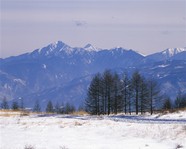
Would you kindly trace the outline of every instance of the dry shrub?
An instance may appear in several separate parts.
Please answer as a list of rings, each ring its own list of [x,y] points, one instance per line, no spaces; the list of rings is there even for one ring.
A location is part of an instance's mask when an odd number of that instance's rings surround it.
[[[179,144],[178,145],[177,144],[175,149],[179,149],[184,147],[183,146]]]
[[[74,125],[77,126],[82,126],[84,124],[76,121],[75,121]]]
[[[186,132],[186,125],[183,125],[185,126],[181,126],[183,127],[183,131]]]
[[[29,116],[30,114],[30,112],[25,110],[26,111],[21,111],[20,116]]]
[[[25,145],[24,149],[35,149],[35,147],[31,145]]]
[[[186,111],[186,106],[185,108],[180,108],[176,110],[178,111]]]
[[[82,116],[89,115],[86,111],[80,110],[82,111],[76,111],[71,114],[73,115],[81,115]]]
[[[61,146],[58,148],[63,149],[68,149],[68,148],[64,146]]]

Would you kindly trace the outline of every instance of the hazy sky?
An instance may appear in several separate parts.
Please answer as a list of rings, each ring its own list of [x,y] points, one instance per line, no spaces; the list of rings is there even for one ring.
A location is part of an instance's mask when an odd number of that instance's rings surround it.
[[[128,49],[133,49],[144,54],[152,53],[163,50],[169,47],[186,47],[186,0],[0,0],[1,9],[0,10],[0,33],[1,37],[0,50],[0,57],[5,57],[13,55],[17,55],[25,52],[29,52],[47,45],[53,42],[60,40],[73,47],[83,47],[88,43],[101,48],[112,48],[118,46]]]

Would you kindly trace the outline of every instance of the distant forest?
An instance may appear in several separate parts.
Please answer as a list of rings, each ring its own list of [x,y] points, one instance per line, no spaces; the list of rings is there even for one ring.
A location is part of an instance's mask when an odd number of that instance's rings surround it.
[[[85,102],[85,110],[91,114],[95,115],[108,114],[116,114],[122,112],[126,113],[130,113],[134,112],[137,114],[147,112],[153,114],[154,110],[158,110],[176,108],[182,108],[186,107],[186,95],[181,95],[181,92],[178,94],[174,104],[171,101],[169,97],[160,94],[160,89],[158,84],[156,80],[151,79],[147,79],[143,76],[137,71],[133,73],[131,77],[126,74],[121,75],[120,77],[117,73],[113,73],[109,70],[107,70],[103,73],[97,73],[93,78],[90,84]]]

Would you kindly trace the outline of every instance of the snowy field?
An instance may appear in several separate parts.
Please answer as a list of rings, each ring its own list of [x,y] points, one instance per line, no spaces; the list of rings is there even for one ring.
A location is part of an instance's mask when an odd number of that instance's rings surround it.
[[[0,111],[0,149],[180,149],[186,149],[186,111],[163,115],[141,116],[127,116],[123,115],[111,116],[83,116],[61,115],[43,115],[31,114],[28,116],[22,116],[17,112],[4,112]]]

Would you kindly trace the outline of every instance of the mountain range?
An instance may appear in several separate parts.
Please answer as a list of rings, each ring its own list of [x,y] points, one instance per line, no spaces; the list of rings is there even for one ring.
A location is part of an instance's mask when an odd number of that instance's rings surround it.
[[[186,48],[176,48],[172,49],[170,48],[158,53],[153,54],[146,56],[144,56],[133,50],[120,47],[109,49],[103,49],[97,48],[88,43],[84,48],[76,47],[72,47],[60,41],[58,41],[47,46],[22,55],[9,57],[4,59],[0,59],[0,100],[4,97],[10,100],[18,100],[19,98],[23,98],[24,102],[27,107],[33,107],[36,100],[38,100],[45,106],[47,101],[51,100],[54,102],[70,102],[76,105],[76,107],[82,104],[86,96],[87,89],[91,80],[95,73],[102,72],[106,69],[109,69],[117,72],[121,74],[125,72],[130,75],[137,70],[146,77],[156,79],[160,85],[161,93],[169,95],[173,100],[180,89],[182,93],[186,93]]]

